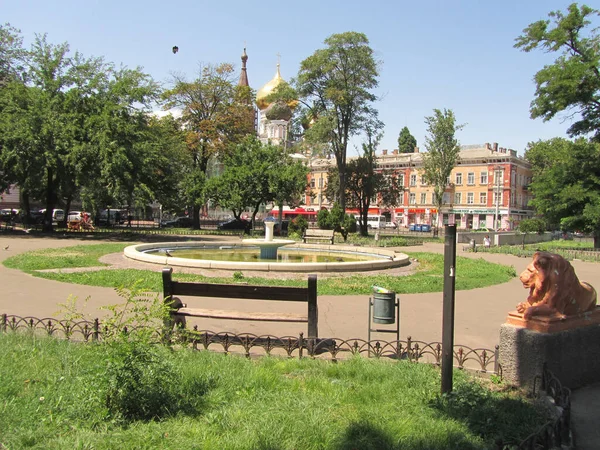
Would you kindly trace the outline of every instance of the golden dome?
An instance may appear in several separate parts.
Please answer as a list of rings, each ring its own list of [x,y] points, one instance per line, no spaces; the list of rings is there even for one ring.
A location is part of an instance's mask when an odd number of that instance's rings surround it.
[[[273,79],[267,83],[260,89],[258,91],[256,97],[256,103],[258,107],[261,111],[265,109],[270,106],[272,102],[268,102],[266,99],[275,89],[278,86],[283,83],[287,83],[283,79],[280,74],[280,66],[281,65],[277,64],[277,70],[275,75]],[[290,108],[294,109],[297,105],[298,101],[295,100],[287,102],[287,103]]]

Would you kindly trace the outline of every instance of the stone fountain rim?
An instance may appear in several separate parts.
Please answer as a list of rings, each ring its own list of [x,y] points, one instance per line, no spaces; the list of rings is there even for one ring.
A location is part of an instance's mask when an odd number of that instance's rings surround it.
[[[266,271],[277,272],[350,272],[380,270],[404,266],[410,264],[409,255],[393,250],[374,247],[361,247],[346,245],[332,245],[295,243],[296,248],[308,250],[374,254],[386,258],[367,261],[315,263],[299,263],[245,262],[198,260],[143,253],[144,250],[158,248],[191,247],[216,247],[220,246],[235,247],[248,247],[243,242],[219,241],[212,241],[208,244],[199,242],[163,242],[138,244],[129,246],[124,249],[124,256],[130,259],[142,262],[171,266],[205,269]]]

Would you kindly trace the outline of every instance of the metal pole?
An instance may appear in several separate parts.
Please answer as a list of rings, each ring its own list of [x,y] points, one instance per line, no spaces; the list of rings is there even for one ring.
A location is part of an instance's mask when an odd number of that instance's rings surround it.
[[[453,350],[454,344],[454,324],[455,302],[455,284],[456,250],[456,225],[447,225],[445,229],[444,268],[443,307],[442,340],[442,362],[441,367],[442,377],[441,390],[442,394],[452,391]]]
[[[494,228],[495,232],[500,228],[498,222],[499,213],[500,199],[500,187],[501,189],[500,180],[500,176],[503,172],[498,166],[495,170],[495,187],[494,191],[496,207],[495,215]]]

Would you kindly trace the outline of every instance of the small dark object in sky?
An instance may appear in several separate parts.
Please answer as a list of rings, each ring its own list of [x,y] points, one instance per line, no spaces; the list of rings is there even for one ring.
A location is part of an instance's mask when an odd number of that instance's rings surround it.
[[[177,53],[179,49],[178,46],[174,46],[172,47],[172,51],[175,55]]]

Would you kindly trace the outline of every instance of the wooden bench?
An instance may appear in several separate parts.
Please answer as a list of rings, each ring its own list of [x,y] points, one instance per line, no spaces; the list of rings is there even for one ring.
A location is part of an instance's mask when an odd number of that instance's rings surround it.
[[[164,301],[171,305],[172,326],[176,324],[185,326],[185,317],[194,317],[236,320],[308,323],[308,338],[318,338],[317,279],[317,275],[308,275],[308,287],[287,287],[217,284],[173,281],[172,276],[172,268],[164,268],[162,272]],[[303,302],[307,302],[307,314],[276,313],[268,312],[246,312],[225,310],[190,308],[175,296],[186,296],[240,299]]]
[[[329,230],[315,229],[307,228],[304,233],[302,238],[304,243],[307,243],[307,240],[321,240],[321,241],[325,240],[330,241],[331,245],[335,244],[334,243],[334,230]]]

